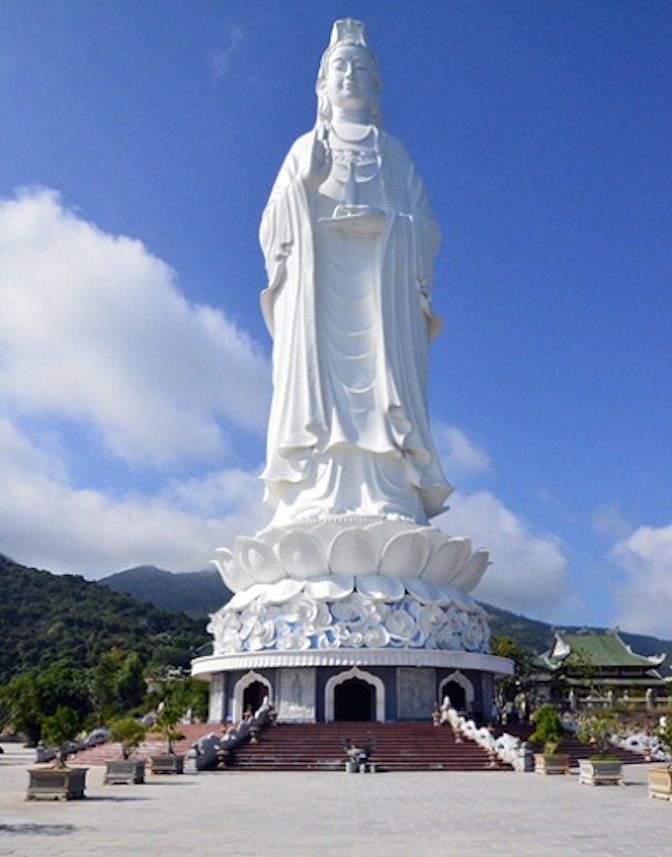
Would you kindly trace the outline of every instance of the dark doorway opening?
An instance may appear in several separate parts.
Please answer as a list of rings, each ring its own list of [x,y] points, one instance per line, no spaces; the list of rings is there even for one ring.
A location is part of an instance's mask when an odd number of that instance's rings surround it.
[[[265,697],[269,695],[268,687],[260,681],[255,681],[244,690],[243,701],[243,713],[251,712],[253,715],[261,706]]]
[[[452,706],[457,712],[464,712],[467,710],[466,701],[466,694],[465,690],[460,684],[455,681],[450,681],[443,686],[443,697],[448,696]]]
[[[358,678],[352,678],[335,687],[334,692],[334,720],[339,721],[375,721],[376,692],[374,686]]]

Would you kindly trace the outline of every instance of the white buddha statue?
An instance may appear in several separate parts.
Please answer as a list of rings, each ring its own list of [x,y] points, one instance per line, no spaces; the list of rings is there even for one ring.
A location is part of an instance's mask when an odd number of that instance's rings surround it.
[[[442,511],[451,489],[442,472],[431,436],[427,406],[428,343],[441,328],[429,305],[434,261],[440,238],[421,180],[404,147],[382,129],[379,107],[380,88],[376,59],[367,44],[362,23],[348,19],[336,22],[329,47],[323,55],[317,80],[318,114],[315,128],[295,141],[279,173],[262,218],[260,237],[269,283],[262,295],[263,315],[273,339],[273,397],[269,423],[265,479],[268,501],[276,506],[273,528],[315,521],[396,520],[423,524]]]

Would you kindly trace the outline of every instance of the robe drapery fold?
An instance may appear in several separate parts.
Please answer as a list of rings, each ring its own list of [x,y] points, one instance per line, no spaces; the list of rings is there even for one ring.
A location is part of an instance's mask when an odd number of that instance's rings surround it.
[[[344,514],[407,518],[421,523],[441,512],[451,489],[442,472],[430,432],[426,398],[428,345],[441,327],[430,308],[433,262],[440,238],[420,177],[401,143],[380,131],[381,166],[376,190],[385,214],[385,229],[378,235],[348,235],[319,217],[326,201],[306,192],[299,173],[310,156],[313,132],[296,141],[283,164],[262,217],[260,240],[266,263],[268,285],[261,295],[262,312],[273,341],[273,397],[269,422],[266,467],[262,476],[267,485],[267,499],[278,507],[279,523]],[[340,253],[347,265],[330,264]],[[352,382],[360,365],[362,381]]]

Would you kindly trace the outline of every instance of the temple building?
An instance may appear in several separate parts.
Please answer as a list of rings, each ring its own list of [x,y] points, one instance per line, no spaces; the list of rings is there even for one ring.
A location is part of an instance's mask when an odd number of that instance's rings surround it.
[[[660,669],[666,658],[665,654],[646,656],[635,653],[623,640],[617,630],[603,632],[556,633],[550,648],[536,659],[536,691],[538,698],[569,703],[571,708],[589,702],[608,704],[653,704],[659,696],[668,696],[671,684],[662,675]]]

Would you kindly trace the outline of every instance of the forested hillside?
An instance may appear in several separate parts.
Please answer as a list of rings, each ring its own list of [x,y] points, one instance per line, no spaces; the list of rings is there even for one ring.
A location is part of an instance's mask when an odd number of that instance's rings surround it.
[[[27,670],[43,670],[59,660],[83,668],[95,666],[103,655],[115,647],[124,652],[136,652],[144,664],[167,664],[186,667],[197,650],[209,642],[204,621],[191,618],[183,614],[164,611],[77,576],[52,574],[46,571],[26,568],[0,555],[0,627],[2,631],[2,646],[0,650],[0,685],[6,684],[15,676]]]
[[[171,611],[181,611],[194,618],[203,619],[220,608],[233,595],[225,586],[219,573],[214,570],[209,570],[186,573],[174,573],[145,565],[119,572],[102,579],[100,583],[116,591],[128,594],[139,601],[151,603],[160,608]]]

